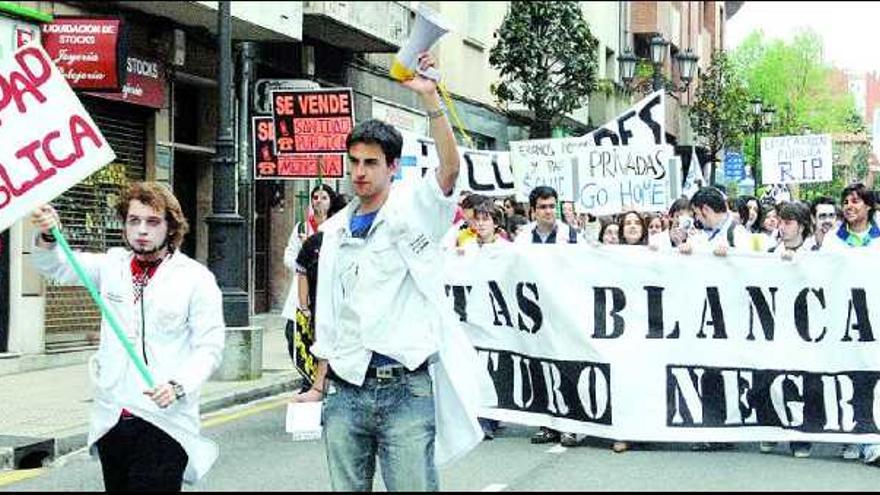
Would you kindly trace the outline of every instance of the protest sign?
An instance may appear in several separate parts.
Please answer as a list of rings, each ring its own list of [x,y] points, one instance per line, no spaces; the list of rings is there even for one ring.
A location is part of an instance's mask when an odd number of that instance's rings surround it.
[[[514,195],[516,191],[509,162],[509,152],[480,150],[458,147],[460,163],[460,171],[456,187],[457,190],[466,190],[488,196],[497,197]],[[429,171],[440,165],[433,139],[404,130],[399,129],[404,139],[400,168],[396,180],[407,182],[422,177]]]
[[[574,201],[578,210],[596,214],[617,213],[610,207],[594,210],[595,206],[586,206],[595,203],[588,199],[580,201],[582,184],[578,178],[580,161],[587,157],[590,149],[598,147],[633,147],[640,151],[616,152],[632,156],[639,155],[649,148],[665,145],[665,100],[663,92],[654,92],[602,127],[584,136],[573,138],[530,140],[511,142],[510,158],[518,196],[522,200],[526,199],[533,188],[542,185],[553,187],[562,201]],[[662,165],[665,170],[669,163],[667,159]],[[651,209],[665,209],[667,204]]]
[[[343,155],[279,155],[275,153],[274,126],[273,118],[269,116],[252,117],[253,166],[255,179],[310,179],[320,177],[327,179],[332,178],[341,178],[343,171]],[[320,163],[321,172],[317,171]]]
[[[275,145],[275,153],[279,156],[288,156],[297,158],[290,163],[296,177],[305,178],[323,177],[337,179],[343,177],[344,154],[348,151],[345,144],[354,122],[352,89],[348,88],[323,88],[314,90],[292,90],[284,89],[271,91],[272,99]],[[322,160],[324,169],[319,174],[318,165]],[[286,173],[286,177],[295,177]]]
[[[880,295],[880,283],[874,275],[877,258],[869,253],[798,252],[798,261],[782,267],[778,254],[712,256],[708,253],[685,256],[633,246],[529,245],[487,245],[463,256],[450,252],[442,259],[447,305],[458,316],[494,382],[498,406],[481,410],[481,417],[598,436],[636,441],[777,441],[880,442],[880,344],[874,334],[880,309],[870,303]]]
[[[830,135],[802,135],[797,136],[765,137],[761,139],[761,148],[762,184],[827,182],[832,180],[832,144]]]
[[[46,203],[116,158],[115,154],[62,75],[42,48],[36,44],[29,44],[4,59],[0,65],[0,143],[5,143],[0,148],[0,231],[4,230],[37,206]]]

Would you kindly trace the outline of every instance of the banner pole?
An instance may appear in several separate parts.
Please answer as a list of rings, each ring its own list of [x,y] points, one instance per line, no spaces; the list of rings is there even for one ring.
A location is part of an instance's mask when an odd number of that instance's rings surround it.
[[[87,276],[73,254],[72,250],[58,227],[52,227],[52,233],[64,253],[66,258],[90,294],[92,298],[99,307],[103,316],[106,318],[110,326],[125,349],[129,357],[135,365],[141,376],[149,388],[153,388],[155,385],[154,381],[141,358],[137,353],[131,343],[126,337],[114,315],[106,305],[92,282]]]

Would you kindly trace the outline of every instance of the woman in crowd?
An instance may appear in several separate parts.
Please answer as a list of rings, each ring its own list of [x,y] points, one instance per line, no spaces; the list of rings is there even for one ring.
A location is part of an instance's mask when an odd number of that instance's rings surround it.
[[[629,211],[619,216],[618,226],[621,239],[621,244],[630,245],[647,245],[648,241],[648,230],[646,222],[643,216],[635,211]]]
[[[619,237],[620,228],[618,224],[614,221],[613,217],[608,217],[604,218],[600,218],[601,225],[598,236],[598,241],[603,244],[613,245],[620,243],[620,235]]]

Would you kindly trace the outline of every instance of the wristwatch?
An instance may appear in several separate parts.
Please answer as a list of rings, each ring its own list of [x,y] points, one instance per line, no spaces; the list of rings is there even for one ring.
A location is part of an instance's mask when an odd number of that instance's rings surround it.
[[[174,392],[177,400],[181,399],[186,395],[183,386],[174,380],[170,380],[168,383],[171,385]]]

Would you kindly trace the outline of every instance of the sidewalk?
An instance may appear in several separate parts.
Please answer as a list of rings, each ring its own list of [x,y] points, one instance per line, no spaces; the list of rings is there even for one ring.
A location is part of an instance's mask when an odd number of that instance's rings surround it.
[[[29,444],[36,449],[36,440],[54,440],[54,450],[49,454],[57,457],[86,446],[92,391],[86,364],[67,366],[10,375],[0,376],[0,470],[13,468],[27,449],[23,446],[15,451],[12,446]],[[252,325],[263,327],[263,374],[259,380],[228,382],[209,381],[202,390],[201,409],[202,414],[223,408],[292,390],[299,386],[300,376],[295,370],[287,353],[284,335],[284,318],[274,314],[263,314],[252,318]]]

